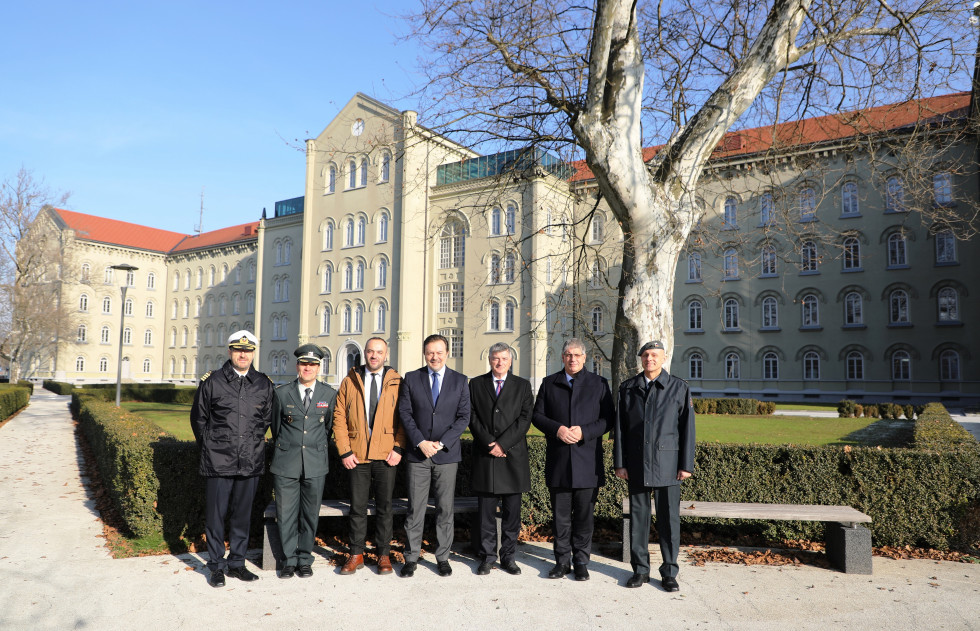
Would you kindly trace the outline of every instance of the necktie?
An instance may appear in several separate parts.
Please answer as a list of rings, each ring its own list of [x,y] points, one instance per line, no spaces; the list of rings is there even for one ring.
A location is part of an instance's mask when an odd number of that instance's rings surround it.
[[[502,388],[503,380],[495,380],[496,382],[496,396],[500,397],[499,396],[500,392]]]
[[[432,383],[431,387],[432,399],[433,406],[435,406],[437,402],[439,395],[440,390],[439,381],[439,373],[433,371],[432,376]]]
[[[369,415],[368,424],[369,434],[373,429],[373,423],[376,411],[379,396],[378,392],[377,375],[372,373],[372,375],[369,404]]]
[[[303,402],[304,406],[304,410],[308,412],[311,403],[312,395],[311,397],[312,392],[312,388],[306,388],[305,392],[305,396]]]
[[[568,380],[568,384],[570,388],[570,390],[573,386],[574,379],[573,378],[569,378]]]

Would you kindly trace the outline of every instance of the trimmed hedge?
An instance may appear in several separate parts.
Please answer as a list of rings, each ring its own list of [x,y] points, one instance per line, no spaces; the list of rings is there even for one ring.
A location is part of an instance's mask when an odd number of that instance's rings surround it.
[[[172,384],[138,384],[129,383],[121,385],[121,398],[128,401],[191,404],[196,391],[196,387],[185,387],[177,388]],[[93,397],[103,401],[115,401],[115,385],[96,384],[98,385],[86,386],[81,389],[81,394]]]
[[[912,420],[923,412],[926,406],[922,405],[900,404],[885,402],[874,404],[859,404],[852,400],[840,400],[837,406],[837,410],[840,418],[863,417],[899,420],[904,416],[906,420]]]
[[[19,387],[28,389],[30,395],[33,395],[34,383],[28,380],[22,380],[17,380],[16,386]]]
[[[0,387],[0,421],[5,420],[28,405],[31,396],[31,392],[28,388],[20,387],[18,382],[18,385],[9,385],[5,384]]]
[[[980,446],[964,441],[957,450],[937,450],[698,444],[696,475],[682,486],[683,500],[850,505],[873,517],[871,526],[875,545],[922,545],[942,549],[971,544],[977,532],[968,515],[980,509]],[[112,498],[134,535],[162,533],[174,551],[182,549],[181,537],[195,538],[204,531],[204,483],[198,472],[198,449],[194,442],[177,441],[146,420],[75,391],[71,406],[95,451],[99,467]],[[545,438],[528,436],[533,488],[523,497],[522,522],[531,525],[549,524],[551,518],[549,493],[544,481]],[[709,520],[723,528],[754,528],[771,539],[821,539],[824,524],[809,522],[756,522]],[[617,521],[621,518],[621,500],[627,493],[627,484],[612,474],[612,443],[607,441],[605,451],[606,483],[599,493],[596,518]],[[349,495],[347,475],[332,447],[331,466],[323,496],[341,499]],[[263,509],[271,498],[271,476],[264,475],[253,508],[252,535],[261,535]],[[462,444],[464,462],[457,475],[457,495],[470,495],[470,440]],[[405,497],[404,477],[400,470],[395,495]]]
[[[775,410],[775,401],[763,401],[747,398],[693,398],[694,409],[696,414],[752,415],[772,415]]]
[[[914,434],[914,446],[919,449],[943,452],[967,446],[976,446],[977,442],[971,433],[953,419],[943,405],[939,403],[931,403],[926,405],[915,421]]]
[[[51,380],[43,380],[43,386],[44,388],[56,394],[62,395],[66,395],[70,394],[74,391],[75,387],[73,384]]]

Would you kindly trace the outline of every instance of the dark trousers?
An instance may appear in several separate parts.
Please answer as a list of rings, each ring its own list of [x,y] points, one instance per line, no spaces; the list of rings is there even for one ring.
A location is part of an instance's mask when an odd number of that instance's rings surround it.
[[[554,554],[557,563],[567,565],[572,561],[575,566],[586,566],[590,559],[594,521],[594,509],[598,492],[598,488],[570,488],[550,487],[550,491],[553,514],[554,542]]]
[[[387,556],[390,551],[390,544],[393,534],[392,498],[396,479],[397,467],[389,466],[383,459],[357,464],[354,469],[348,470],[350,483],[351,503],[349,519],[350,537],[350,554],[355,555],[364,553],[367,527],[367,505],[373,481],[376,509],[376,524],[374,542],[377,553],[381,556]]]
[[[656,512],[656,522],[662,559],[659,571],[662,577],[676,577],[678,573],[677,559],[680,543],[680,519],[679,514],[680,484],[662,487],[629,486],[631,551],[631,564],[635,573],[650,574],[650,562],[648,545],[651,522],[651,490]]]
[[[224,570],[228,567],[244,567],[248,543],[252,505],[258,487],[259,476],[248,477],[206,477],[206,532],[208,560],[207,566],[210,571]],[[227,518],[228,524],[228,536],[230,544],[228,559],[224,559],[225,551],[225,522]]]
[[[406,532],[405,561],[416,562],[420,556],[426,510],[431,486],[434,495],[436,510],[436,532],[437,538],[436,561],[448,561],[454,537],[454,507],[455,485],[458,463],[436,464],[429,459],[419,462],[408,462],[406,466],[409,509],[405,524]]]
[[[521,523],[521,493],[512,494],[478,494],[478,505],[480,536],[479,553],[485,561],[494,562],[497,558],[497,542],[496,509],[499,502],[501,506],[500,558],[503,562],[514,560]]]
[[[284,566],[292,566],[311,565],[313,561],[312,549],[314,544],[325,480],[325,476],[292,478],[273,474],[273,482],[276,499],[277,520],[284,554]]]

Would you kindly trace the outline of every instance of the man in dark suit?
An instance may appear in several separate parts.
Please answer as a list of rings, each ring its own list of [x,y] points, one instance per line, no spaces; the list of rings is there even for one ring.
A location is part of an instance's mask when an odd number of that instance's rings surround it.
[[[619,392],[618,416],[614,434],[614,463],[616,476],[628,481],[629,489],[631,541],[631,563],[634,573],[627,581],[626,587],[638,588],[649,580],[650,566],[648,543],[651,518],[651,490],[654,499],[662,561],[659,569],[662,587],[669,592],[677,592],[679,588],[676,578],[678,571],[677,558],[680,540],[680,483],[691,476],[694,469],[695,449],[695,418],[689,385],[683,380],[670,375],[663,368],[666,357],[663,344],[658,340],[643,345],[639,351],[643,372],[622,383]]]
[[[259,577],[245,567],[252,506],[260,477],[265,467],[265,434],[270,424],[275,393],[272,381],[252,366],[257,340],[251,332],[239,330],[229,336],[229,360],[218,370],[204,374],[196,392],[190,414],[191,425],[200,451],[200,474],[206,478],[206,533],[208,556],[209,584],[214,587],[224,587],[226,573],[243,581],[256,581]],[[225,560],[225,519],[228,523],[229,555]]]
[[[468,425],[470,414],[470,399],[466,376],[445,366],[449,346],[446,337],[434,333],[424,340],[423,347],[426,366],[407,373],[403,379],[398,399],[398,411],[408,438],[409,448],[406,453],[409,508],[406,520],[405,564],[400,573],[406,578],[414,575],[420,553],[427,502],[431,485],[435,494],[437,542],[436,559],[440,576],[449,576],[452,572],[448,559],[453,541],[455,478],[461,457],[460,436]]]
[[[302,578],[312,577],[313,547],[326,475],[328,471],[328,441],[337,393],[332,387],[316,381],[323,355],[322,349],[313,344],[304,344],[294,351],[297,361],[297,379],[277,387],[271,428],[274,448],[271,468],[275,493],[277,518],[284,556],[280,577],[284,579],[297,575]]]
[[[555,566],[549,571],[548,578],[559,579],[571,572],[574,563],[575,580],[589,580],[588,568],[594,523],[594,509],[599,487],[604,483],[603,452],[601,438],[614,424],[615,414],[612,396],[606,378],[584,370],[586,355],[582,340],[572,338],[565,342],[562,353],[563,370],[545,378],[540,386],[534,409],[533,424],[546,435],[545,479],[550,491],[553,514]]]
[[[531,384],[526,380],[509,373],[513,360],[513,350],[506,343],[496,343],[489,348],[490,372],[472,379],[469,384],[472,413],[470,427],[473,436],[471,488],[478,495],[481,564],[476,572],[481,575],[489,574],[497,557],[496,509],[499,502],[502,507],[502,522],[500,548],[500,568],[513,575],[522,573],[515,561],[517,542],[521,524],[521,494],[530,491],[530,471],[526,435],[531,423],[533,400]]]

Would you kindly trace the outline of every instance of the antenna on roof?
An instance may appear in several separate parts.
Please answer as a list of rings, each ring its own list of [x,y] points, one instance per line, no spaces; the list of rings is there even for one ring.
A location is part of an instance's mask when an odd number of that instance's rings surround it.
[[[204,187],[202,187],[201,196],[200,210],[199,219],[199,223],[194,226],[194,231],[200,234],[203,230],[203,212],[204,208],[203,204],[204,194]]]

